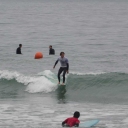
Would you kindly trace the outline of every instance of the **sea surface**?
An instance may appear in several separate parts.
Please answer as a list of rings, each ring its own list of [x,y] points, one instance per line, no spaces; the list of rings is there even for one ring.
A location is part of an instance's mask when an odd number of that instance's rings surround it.
[[[0,0],[0,128],[61,128],[61,122],[67,118],[72,116],[75,111],[79,111],[81,113],[80,120],[82,122],[94,119],[99,119],[100,121],[96,126],[96,128],[128,128],[128,1],[126,0]],[[60,65],[59,62],[55,69],[52,68],[61,51],[64,51],[69,61],[69,74],[66,75],[66,86],[58,86],[57,73]],[[43,52],[43,59],[35,60],[34,57],[36,52]],[[16,55],[16,50],[19,44],[23,45],[22,50],[23,55]],[[56,53],[55,55],[49,55],[49,45],[52,45]]]

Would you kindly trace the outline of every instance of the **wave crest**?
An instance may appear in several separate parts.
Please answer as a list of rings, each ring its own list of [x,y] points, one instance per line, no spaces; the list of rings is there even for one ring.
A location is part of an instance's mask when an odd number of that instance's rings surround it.
[[[17,81],[19,83],[23,83],[21,84],[27,85],[25,92],[26,91],[30,93],[44,92],[46,93],[51,92],[56,90],[57,86],[57,80],[56,75],[49,70],[45,70],[45,71],[38,74],[34,76],[26,76],[17,72],[10,71],[5,70],[1,71],[0,72],[0,79],[13,80],[13,79]]]

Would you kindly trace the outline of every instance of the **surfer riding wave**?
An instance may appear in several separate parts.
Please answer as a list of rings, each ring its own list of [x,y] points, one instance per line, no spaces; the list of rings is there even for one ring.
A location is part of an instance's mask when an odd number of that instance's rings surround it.
[[[66,71],[68,74],[69,70],[68,72],[69,68],[69,63],[67,58],[63,56],[66,54],[63,52],[62,53],[61,51],[60,56],[55,63],[55,64],[53,68],[55,68],[55,67],[57,64],[59,60],[61,64],[61,66],[58,72],[58,84],[60,84],[60,75],[63,71],[63,81],[62,85],[66,84],[65,83],[65,77]]]

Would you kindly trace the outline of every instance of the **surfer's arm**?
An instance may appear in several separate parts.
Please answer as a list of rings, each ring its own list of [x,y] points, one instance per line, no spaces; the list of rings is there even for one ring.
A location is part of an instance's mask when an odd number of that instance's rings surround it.
[[[75,127],[79,127],[80,120],[79,122],[79,120],[77,121],[76,122],[74,126]]]
[[[79,127],[79,124],[77,123],[76,122],[75,127]]]
[[[69,69],[69,63],[67,63],[67,72]]]
[[[66,120],[62,122],[62,126],[64,127],[67,122],[68,119],[66,119]]]
[[[65,121],[63,121],[62,124],[63,128],[65,124]]]
[[[69,63],[67,58],[66,62],[67,66],[67,73],[69,73],[69,70],[68,72],[69,68]]]
[[[59,60],[58,59],[55,63],[53,68],[55,68],[55,67],[57,64]]]

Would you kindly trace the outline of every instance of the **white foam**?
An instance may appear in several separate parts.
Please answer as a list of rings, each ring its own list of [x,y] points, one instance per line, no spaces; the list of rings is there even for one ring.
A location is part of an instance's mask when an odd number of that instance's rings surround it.
[[[5,79],[10,80],[16,78],[20,76],[20,74],[16,72],[12,72],[5,70],[1,71],[0,72],[0,79]]]
[[[0,79],[5,79],[10,80],[15,79],[16,81],[25,85],[27,85],[26,91],[28,91],[30,93],[44,92],[47,93],[53,91],[55,91],[57,87],[57,80],[56,75],[49,70],[47,70],[43,72],[38,74],[39,75],[33,76],[26,76],[17,72],[15,72],[4,70],[5,71],[0,71]],[[40,76],[39,74],[44,74],[44,76]]]
[[[29,84],[26,90],[27,91],[31,93],[42,92],[46,92],[47,93],[53,91],[55,91],[57,87],[57,83],[56,85],[43,76],[42,77],[36,78],[35,81]]]

